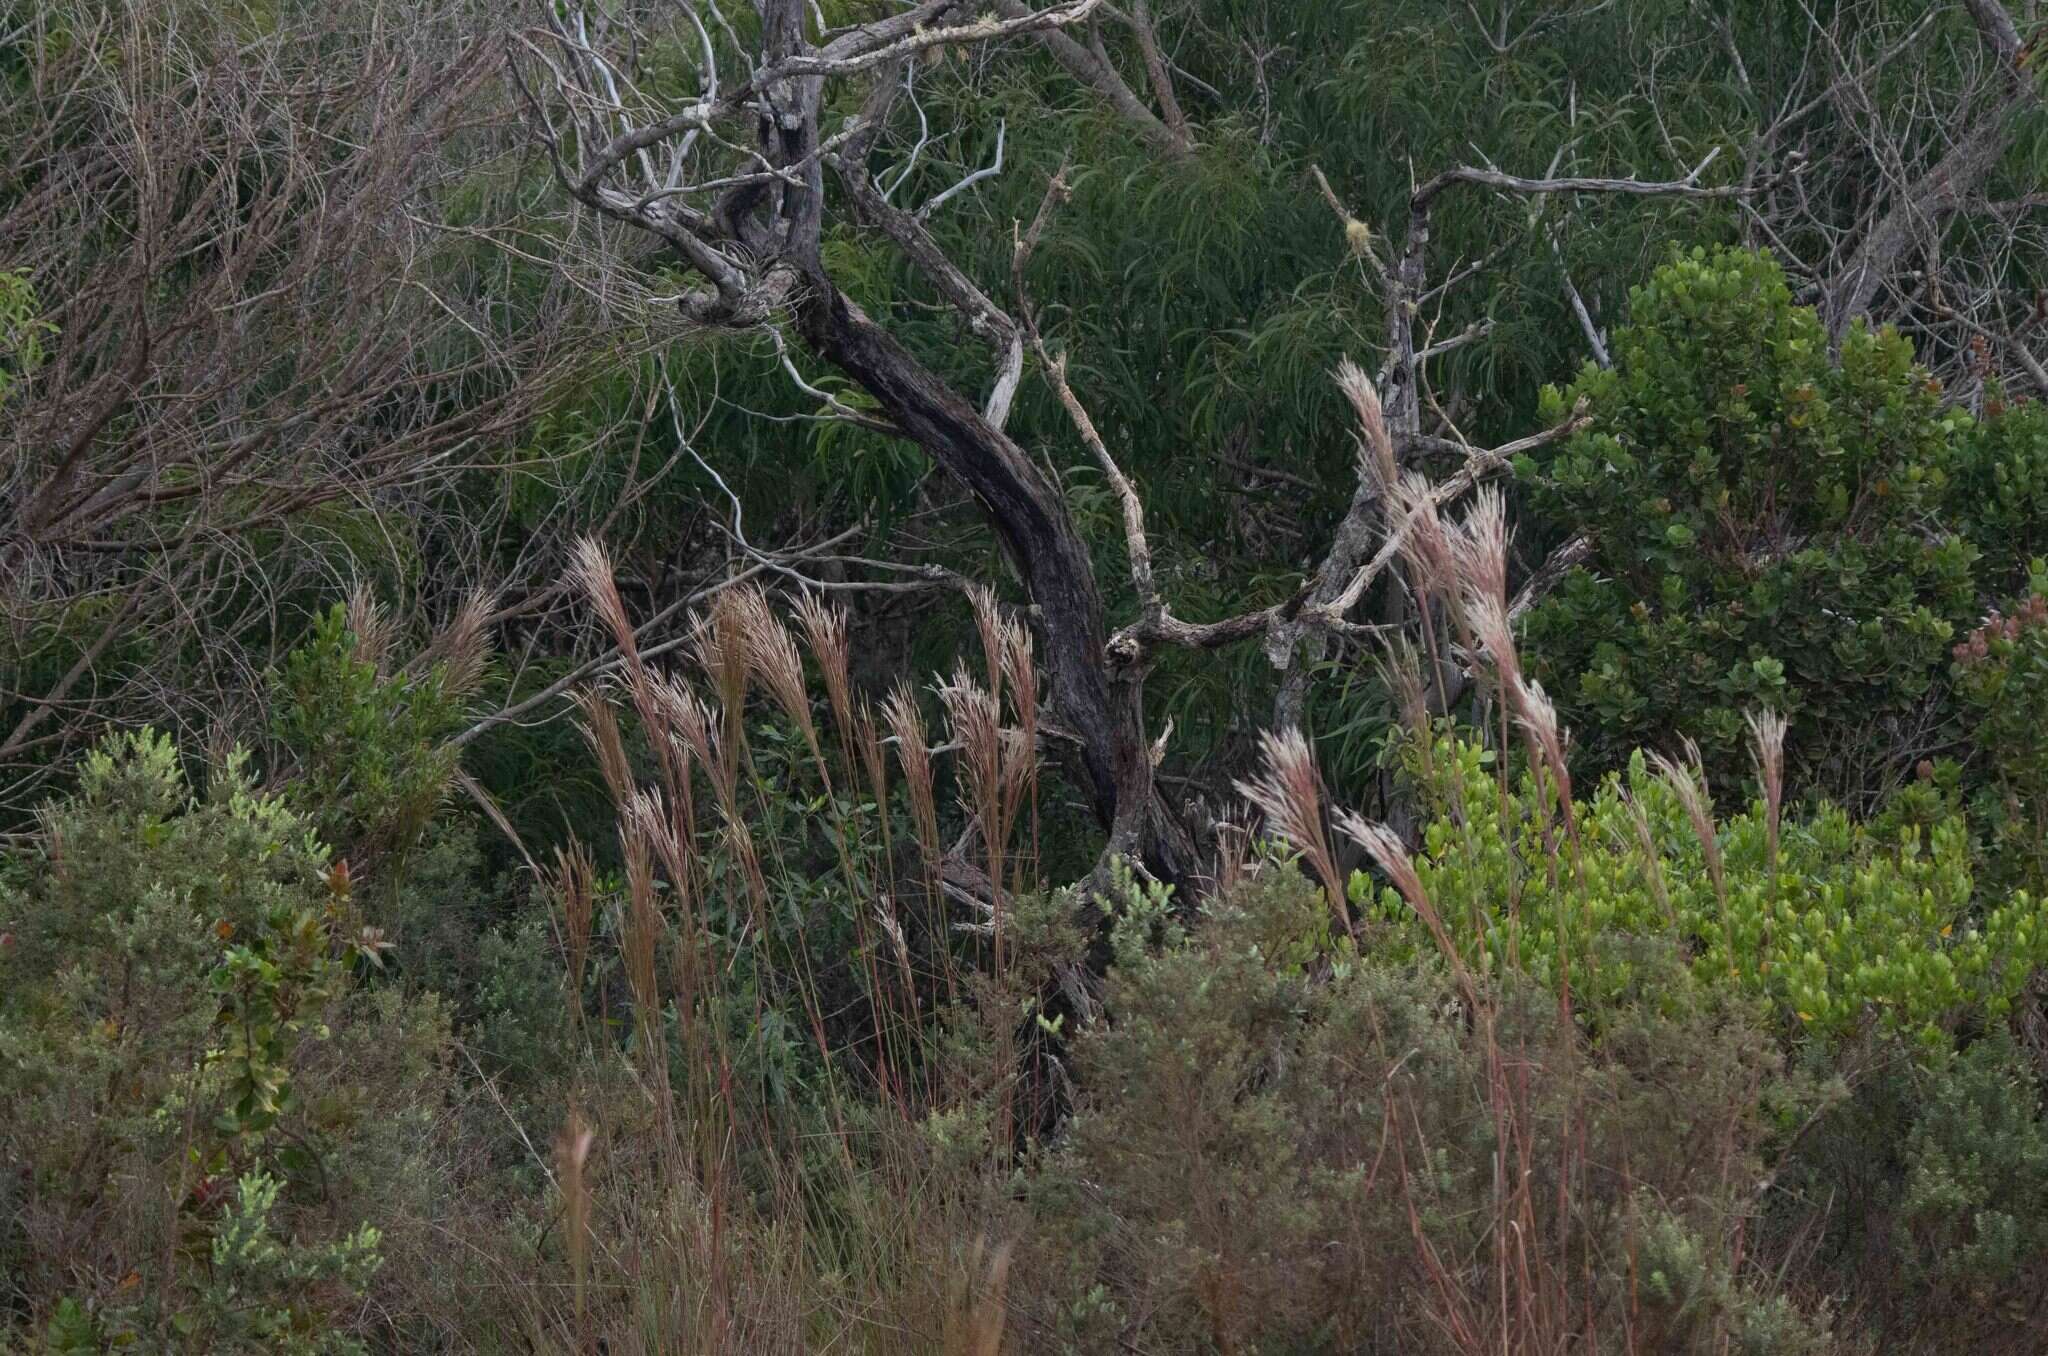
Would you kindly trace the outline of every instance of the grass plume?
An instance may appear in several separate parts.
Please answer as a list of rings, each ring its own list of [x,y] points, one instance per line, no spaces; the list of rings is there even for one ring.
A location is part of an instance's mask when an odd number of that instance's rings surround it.
[[[1254,778],[1235,782],[1236,789],[1265,816],[1267,832],[1288,842],[1303,854],[1325,891],[1346,932],[1356,936],[1344,886],[1324,822],[1324,797],[1321,779],[1305,737],[1298,728],[1261,734],[1262,771]]]

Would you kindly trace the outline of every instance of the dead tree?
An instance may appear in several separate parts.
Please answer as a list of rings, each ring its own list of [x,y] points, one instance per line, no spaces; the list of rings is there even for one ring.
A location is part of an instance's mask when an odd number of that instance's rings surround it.
[[[821,30],[799,0],[762,0],[759,41],[743,43],[712,0],[677,4],[692,92],[654,94],[635,61],[653,39],[644,28],[572,9],[524,33],[514,67],[561,183],[578,204],[660,240],[696,279],[674,302],[692,326],[792,332],[810,356],[852,378],[875,401],[880,417],[822,398],[822,415],[861,421],[910,439],[977,499],[1029,598],[1054,708],[1113,853],[1135,857],[1164,880],[1191,881],[1199,868],[1192,842],[1155,787],[1156,749],[1144,723],[1143,681],[1160,650],[1262,640],[1283,678],[1280,721],[1298,721],[1308,673],[1332,635],[1368,635],[1350,616],[1402,549],[1410,526],[1388,506],[1389,478],[1365,457],[1360,487],[1326,557],[1287,601],[1222,621],[1194,624],[1175,617],[1153,576],[1143,503],[1038,327],[1025,287],[1025,266],[1065,193],[1064,173],[1054,176],[1034,221],[1018,224],[1011,281],[1014,315],[943,252],[923,223],[964,181],[915,209],[891,202],[873,163],[921,57],[942,48],[1033,36],[1162,156],[1189,155],[1196,144],[1142,5],[1123,13],[1095,0],[1068,0],[1039,9],[1008,0],[991,12],[942,0],[840,30]],[[1355,251],[1370,264],[1385,306],[1388,356],[1376,382],[1352,391],[1380,417],[1397,478],[1422,451],[1461,451],[1465,467],[1428,493],[1440,505],[1504,468],[1513,455],[1571,431],[1573,422],[1502,448],[1473,448],[1432,404],[1424,377],[1429,362],[1485,334],[1433,335],[1428,311],[1485,260],[1433,281],[1427,271],[1432,208],[1446,192],[1475,188],[1546,199],[1593,195],[1733,197],[1744,187],[1706,182],[1711,156],[1682,179],[1663,181],[1510,175],[1486,166],[1448,169],[1415,189],[1397,256],[1382,259],[1379,240],[1325,189]],[[858,227],[901,252],[959,314],[991,354],[988,391],[976,400],[949,386],[844,293],[820,255],[829,173]],[[1083,539],[1055,484],[1004,427],[1029,351],[1119,500],[1138,616],[1112,632]],[[1078,26],[1111,17],[1133,30],[1150,79],[1149,100],[1122,82],[1100,46],[1072,36]],[[865,87],[858,113],[835,128],[825,123],[827,88],[848,80]],[[1577,544],[1537,578],[1556,578]]]
[[[892,16],[831,31],[819,29],[802,0],[762,0],[757,40],[743,41],[714,2],[677,5],[693,64],[694,93],[663,98],[644,88],[631,55],[646,38],[640,30],[578,10],[559,12],[525,35],[515,67],[562,183],[577,203],[661,240],[698,280],[676,303],[692,325],[727,329],[787,326],[811,356],[850,377],[876,402],[887,429],[914,442],[979,502],[1028,598],[1063,742],[1071,746],[1085,792],[1116,845],[1166,880],[1188,880],[1197,868],[1193,844],[1156,793],[1142,707],[1142,669],[1112,662],[1103,599],[1085,543],[1057,487],[1033,457],[1004,432],[1008,406],[1022,372],[1024,329],[939,249],[922,222],[937,200],[913,210],[891,203],[869,178],[869,157],[896,107],[912,62],[940,49],[1035,34],[1170,153],[1187,144],[1177,114],[1156,118],[1105,62],[1059,33],[1104,8],[1100,0],[1066,0],[1039,11],[1011,4],[991,15],[953,0],[930,0]],[[866,229],[892,243],[928,278],[996,357],[989,393],[977,402],[951,387],[842,291],[820,253],[829,171]],[[824,122],[827,85],[850,79],[868,86],[860,113],[836,129]]]
[[[1382,404],[1387,445],[1378,458],[1397,475],[1406,472],[1425,450],[1460,453],[1465,464],[1438,492],[1445,502],[1480,480],[1505,470],[1514,458],[1583,427],[1580,417],[1500,447],[1480,448],[1465,440],[1430,390],[1429,367],[1434,360],[1488,336],[1483,322],[1440,337],[1429,317],[1442,313],[1444,297],[1487,267],[1488,256],[1464,264],[1442,279],[1431,278],[1429,248],[1433,212],[1446,193],[1473,188],[1545,202],[1607,196],[1633,197],[1738,198],[1749,190],[1739,185],[1715,184],[1706,177],[1718,156],[1711,152],[1681,178],[1657,181],[1558,175],[1562,151],[1544,175],[1526,178],[1489,167],[1458,167],[1436,174],[1411,192],[1398,250],[1343,203],[1318,169],[1314,181],[1341,224],[1348,247],[1361,259],[1383,305],[1386,357],[1372,385]],[[1304,605],[1292,618],[1276,619],[1266,638],[1267,657],[1281,673],[1274,723],[1281,728],[1300,724],[1313,666],[1323,658],[1329,637],[1396,557],[1404,526],[1390,516],[1388,472],[1372,473],[1368,456],[1348,511],[1335,530],[1330,549],[1313,576]],[[1570,560],[1584,554],[1586,542],[1569,538],[1533,576],[1534,584],[1554,583]],[[1464,687],[1461,668],[1439,673],[1432,702],[1439,713],[1449,710]],[[1579,306],[1591,352],[1604,363],[1602,340]],[[1530,591],[1519,602],[1524,610],[1538,596]]]
[[[2048,371],[2037,351],[2045,323],[2042,274],[2048,263],[2047,199],[2003,171],[2008,156],[2044,114],[2036,59],[2043,33],[2024,29],[2005,0],[1964,0],[1893,10],[1867,1],[1787,10],[1781,51],[1745,50],[1732,24],[1718,19],[1718,44],[1709,55],[1727,68],[1752,105],[1752,129],[1742,147],[1743,229],[1750,245],[1772,248],[1797,281],[1801,300],[1817,307],[1835,344],[1859,320],[1896,326],[1916,339],[1921,356],[1959,399],[1973,399],[1990,376],[2048,397]],[[1660,98],[1654,73],[1645,82],[1646,99]]]

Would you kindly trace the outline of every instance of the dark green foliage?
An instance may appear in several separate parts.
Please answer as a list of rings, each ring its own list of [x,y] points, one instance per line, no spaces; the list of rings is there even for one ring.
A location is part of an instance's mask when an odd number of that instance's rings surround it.
[[[1908,1281],[1936,1287],[1957,1287],[1982,1302],[1985,1295],[2005,1292],[2006,1301],[2027,1302],[2048,1270],[2048,1135],[2035,1076],[2002,1032],[1966,1050],[1922,1091],[1903,1154],[1909,1167],[1896,1214],[1905,1226],[1902,1250]]]
[[[1888,1347],[1920,1351],[2033,1350],[2025,1335],[2044,1323],[2042,1282],[2048,1275],[2048,1126],[2043,1125],[2039,1069],[2000,1031],[1930,1064],[1877,1041],[1849,1053],[1833,1067],[1845,1081],[1830,1104],[1790,1142],[1764,1217],[1765,1239],[1779,1241],[1809,1274],[1865,1313]]]
[[[1543,514],[1594,539],[1594,556],[1528,622],[1534,666],[1557,698],[1591,766],[1614,767],[1637,745],[1668,746],[1681,734],[1700,741],[1719,792],[1743,774],[1744,711],[1771,707],[1790,718],[1794,784],[1865,803],[1956,736],[1944,690],[1949,644],[1980,608],[1980,578],[2010,575],[2015,550],[2043,529],[2030,519],[2032,463],[2041,455],[2037,416],[1992,418],[1982,427],[1949,406],[1898,335],[1854,329],[1834,356],[1813,312],[1797,305],[1769,256],[1700,248],[1674,258],[1633,294],[1630,325],[1616,336],[1614,370],[1590,370],[1544,405],[1553,418],[1583,399],[1594,422],[1550,456],[1525,465]],[[1985,501],[1981,481],[2014,485],[2003,499]]]
[[[2010,403],[1995,388],[1986,392],[1983,417],[1974,419],[1956,410],[1957,444],[1948,472],[1949,488],[1943,502],[1946,515],[1964,537],[1979,546],[1978,589],[1982,600],[2002,599],[2027,588],[2034,563],[2048,553],[2048,408],[2038,402]]]
[[[436,665],[419,674],[386,675],[363,652],[363,639],[350,631],[346,609],[338,604],[318,616],[304,644],[292,652],[271,679],[274,733],[294,759],[297,777],[291,793],[328,843],[373,854],[408,848],[433,815],[456,767],[456,753],[443,742],[455,731],[463,708],[449,688],[446,667]]]
[[[1179,616],[1205,620],[1284,600],[1319,553],[1356,484],[1353,456],[1329,370],[1346,355],[1373,366],[1386,340],[1381,297],[1308,174],[1314,164],[1384,243],[1400,234],[1414,183],[1445,167],[1482,161],[1536,175],[1569,146],[1558,172],[1661,177],[1690,167],[1675,157],[1739,139],[1752,110],[1726,80],[1717,31],[1679,0],[1639,0],[1533,30],[1508,50],[1494,51],[1463,7],[1421,0],[1319,4],[1310,41],[1295,7],[1262,0],[1205,0],[1156,10],[1199,141],[1187,160],[1164,160],[1051,63],[946,56],[917,67],[914,89],[934,138],[909,165],[913,125],[878,149],[872,169],[887,183],[909,169],[892,201],[913,208],[993,158],[998,122],[1004,127],[1004,171],[945,203],[925,223],[939,248],[1013,314],[1013,227],[1032,220],[1050,175],[1065,162],[1073,192],[1054,217],[1024,279],[1052,342],[1070,355],[1073,384],[1145,501],[1157,573]],[[773,345],[745,335],[696,337],[652,362],[567,391],[531,451],[567,454],[561,470],[519,471],[522,512],[538,518],[582,494],[600,512],[635,467],[670,471],[607,535],[665,560],[681,539],[723,544],[726,490],[681,449],[661,375],[674,379],[691,444],[740,498],[753,540],[772,540],[771,525],[865,519],[876,529],[869,555],[909,551],[987,579],[1002,569],[970,504],[905,441],[809,419],[817,403],[794,388]],[[1511,198],[1473,190],[1442,201],[1432,226],[1432,277],[1486,254],[1495,264],[1440,299],[1439,336],[1485,321],[1491,331],[1435,369],[1441,400],[1474,441],[1524,434],[1537,389],[1584,353],[1562,279],[1572,276],[1606,324],[1622,314],[1625,282],[1642,276],[1668,241],[1732,235],[1733,214],[1723,203],[1677,200],[1582,204],[1563,231]],[[837,282],[929,366],[978,401],[996,364],[919,272],[879,236],[830,211],[823,255]],[[1176,723],[1175,755],[1226,763],[1264,721],[1273,674],[1255,646],[1215,655],[1162,654],[1149,704]],[[1018,442],[1056,470],[1095,553],[1115,620],[1130,615],[1119,510],[1057,400],[1028,370],[1008,427]],[[1689,95],[1665,129],[1642,117],[1641,58],[1653,50]],[[1329,696],[1348,671],[1336,660],[1316,707],[1318,728],[1348,728],[1362,701]],[[926,626],[905,635],[903,668],[936,671],[951,662]],[[1341,752],[1344,776],[1369,773],[1377,750],[1372,731],[1353,729]],[[859,405],[861,399],[787,341],[807,382]],[[1737,15],[1744,47],[1762,50],[1785,19]],[[646,63],[669,77],[695,46],[688,33]],[[832,118],[855,115],[867,90],[835,82]]]
[[[2035,591],[2007,617],[1995,612],[1955,647],[1955,684],[1968,721],[1971,745],[1984,784],[1976,797],[1979,818],[1990,838],[1989,867],[2003,884],[2041,895],[2048,886],[2048,599],[2041,591],[2048,581],[2040,576],[2037,563]]]

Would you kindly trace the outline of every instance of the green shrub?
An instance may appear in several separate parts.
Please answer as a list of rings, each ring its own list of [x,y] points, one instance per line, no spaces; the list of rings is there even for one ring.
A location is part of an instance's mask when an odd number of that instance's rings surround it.
[[[59,1350],[142,1344],[143,1350],[354,1350],[383,1246],[382,1224],[446,1212],[419,1202],[441,1187],[421,1160],[436,1137],[448,1023],[435,1008],[356,981],[375,971],[389,943],[356,916],[349,876],[290,804],[257,790],[243,753],[228,756],[193,795],[171,741],[149,731],[111,737],[83,762],[76,795],[49,807],[40,844],[0,878],[0,1166],[14,1190],[0,1243],[0,1314],[30,1324]]]
[[[456,769],[456,751],[445,743],[463,715],[460,697],[445,665],[434,665],[419,673],[385,673],[365,651],[366,641],[351,630],[347,609],[338,604],[317,617],[305,641],[270,678],[274,733],[294,760],[297,777],[289,794],[327,841],[358,858],[407,849],[430,822]]]
[[[2048,554],[2048,408],[2037,402],[2012,402],[1994,387],[1985,393],[1983,418],[1971,418],[1961,411],[1952,411],[1957,433],[1944,508],[1950,522],[1983,552],[1978,568],[1978,591],[1983,598],[2000,597],[2026,589],[2036,560]]]
[[[1590,534],[1593,554],[1528,621],[1532,669],[1555,695],[1595,767],[1617,768],[1636,747],[1686,735],[1698,740],[1719,786],[1732,786],[1743,765],[1743,711],[1767,705],[1792,719],[1792,775],[1847,803],[1864,804],[1945,739],[1941,686],[1949,643],[1979,609],[1980,579],[2010,575],[2015,551],[2047,531],[2048,438],[2036,413],[1977,422],[1948,406],[1903,337],[1856,328],[1834,356],[1812,309],[1794,305],[1783,273],[1767,254],[1696,249],[1671,260],[1631,294],[1631,321],[1616,337],[1612,370],[1587,369],[1567,390],[1545,392],[1546,420],[1586,401],[1593,422],[1545,458],[1524,462],[1540,511],[1563,530]]]
[[[1737,1332],[1759,1353],[1830,1351],[1825,1318],[1776,1295],[1738,1261],[1728,1224],[1761,1177],[1771,1117],[1759,1089],[1780,1084],[1780,1056],[1744,1006],[1685,983],[1614,1007],[1596,1044],[1526,972],[1502,971],[1465,992],[1434,959],[1329,940],[1328,904],[1283,861],[1270,861],[1183,926],[1160,919],[1139,895],[1123,905],[1101,1016],[1077,1037],[1071,1064],[1078,1095],[1073,1122],[1026,1182],[1034,1214],[1015,1290],[1035,1349],[1310,1352],[1537,1349],[1546,1336],[1633,1333],[1639,1351],[1708,1352]],[[1646,953],[1646,978],[1683,974],[1668,948],[1660,971]],[[1494,1285],[1503,1264],[1518,1276],[1505,1292]],[[1504,1327],[1499,1303],[1523,1305]]]
[[[2048,1262],[2048,1124],[2043,1123],[2040,1093],[2008,1037],[2002,1033],[1964,1050],[1921,1096],[1903,1149],[1907,1172],[1896,1215],[1904,1227],[1900,1242],[1909,1280],[1927,1286],[1984,1291],[2001,1288],[2026,1268],[2039,1274]]]
[[[1750,1085],[1750,1113],[1771,1129],[1757,1144],[1760,1251],[1809,1295],[1832,1295],[1886,1350],[1945,1351],[1966,1332],[1969,1350],[2032,1350],[2012,1334],[2038,1330],[2040,1281],[2048,1275],[2048,1137],[2038,1081],[2005,1024],[2047,961],[2048,911],[2030,894],[1975,887],[1966,821],[1953,800],[1931,794],[1881,824],[1858,824],[1831,807],[1798,818],[1776,814],[1768,799],[1717,822],[1695,768],[1665,762],[1653,773],[1641,757],[1569,808],[1532,775],[1504,781],[1491,754],[1445,725],[1429,747],[1410,743],[1406,766],[1432,811],[1417,854],[1387,859],[1398,890],[1354,876],[1352,891],[1374,959],[1428,964],[1450,955],[1484,987],[1536,983],[1568,1000],[1601,1068],[1637,1062],[1625,1052],[1645,1012],[1667,1019],[1693,1008],[1730,1006],[1769,1033],[1790,1064]],[[1688,1241],[1690,1225],[1647,1222],[1636,1279],[1682,1322],[1743,1277]],[[1765,1333],[1801,1312],[1759,1293],[1737,1330]],[[1666,1085],[1665,1115],[1694,1117],[1703,1091],[1689,1070]],[[1685,1150],[1642,1138],[1629,1144],[1632,1172]],[[1995,637],[1966,648],[1983,663],[2028,626],[1998,622]],[[1764,725],[1757,758],[1770,784],[1773,740]]]
[[[1521,969],[1554,986],[1567,978],[1581,1005],[1592,1011],[1646,992],[1638,951],[1644,940],[1678,947],[1696,984],[1729,989],[1765,1005],[1781,1033],[1845,1036],[1870,1023],[1942,1050],[1959,1019],[2002,1017],[2048,954],[2048,906],[2025,894],[1981,900],[1974,893],[1968,826],[1954,814],[1926,829],[1906,824],[1887,839],[1834,807],[1775,821],[1764,803],[1715,823],[1694,771],[1673,765],[1654,776],[1640,754],[1563,821],[1532,777],[1504,785],[1489,750],[1442,732],[1428,758],[1411,760],[1434,812],[1413,867],[1462,954],[1484,972]],[[1408,900],[1360,875],[1351,890],[1394,934],[1388,943],[1419,953],[1433,946]]]
[[[1836,1101],[1787,1146],[1759,1224],[1759,1240],[1864,1315],[1886,1350],[2031,1352],[2048,1312],[2048,1137],[2037,1073],[2009,1036],[1999,1031],[1941,1059],[1911,1058],[1883,1041],[1866,1042],[1827,1062],[1829,1073],[1844,1085]]]
[[[2048,598],[2041,592],[2048,580],[2037,577],[2036,590],[2008,616],[1995,612],[1955,647],[1955,684],[1970,725],[1970,736],[1981,780],[1975,808],[1990,837],[1989,867],[2000,882],[2039,893],[2048,887]]]

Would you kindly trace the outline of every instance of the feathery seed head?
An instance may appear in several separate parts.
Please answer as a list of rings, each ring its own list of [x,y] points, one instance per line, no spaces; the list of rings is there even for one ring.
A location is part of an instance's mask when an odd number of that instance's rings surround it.
[[[1297,726],[1277,732],[1268,731],[1260,736],[1263,770],[1256,778],[1234,782],[1238,792],[1264,815],[1268,832],[1290,843],[1305,856],[1349,932],[1351,923],[1344,887],[1323,821],[1323,790],[1308,742]]]
[[[582,714],[579,726],[597,758],[601,773],[615,806],[623,808],[632,794],[634,782],[614,707],[601,688],[594,686],[578,690],[574,698]]]
[[[1748,713],[1746,719],[1753,741],[1752,753],[1759,781],[1766,804],[1766,824],[1769,854],[1774,862],[1777,854],[1784,783],[1784,755],[1788,721],[1774,710],[1765,709]]]
[[[1722,861],[1706,778],[1697,745],[1689,737],[1683,741],[1685,756],[1682,763],[1659,752],[1650,752],[1650,762],[1673,792],[1687,816],[1701,845],[1704,860],[1718,897],[1725,903],[1726,895]]]
[[[1351,405],[1357,418],[1361,473],[1383,500],[1389,499],[1399,478],[1399,471],[1382,404],[1374,382],[1364,370],[1348,357],[1339,362],[1335,375],[1336,383]]]
[[[1452,535],[1450,544],[1462,593],[1505,602],[1507,594],[1507,556],[1510,537],[1503,494],[1497,486],[1487,485],[1476,491],[1470,507]]]
[[[852,738],[852,709],[847,618],[843,609],[826,603],[814,592],[807,590],[798,595],[795,611],[801,629],[822,673],[836,727],[843,739]]]
[[[358,582],[351,590],[346,603],[345,622],[354,642],[354,658],[360,663],[367,664],[380,675],[384,675],[394,633],[394,626],[385,610],[366,583]]]
[[[617,586],[612,562],[601,544],[592,537],[583,537],[576,542],[570,553],[569,577],[583,592],[600,618],[612,632],[615,642],[631,664],[637,662],[638,657],[633,628]]]
[[[481,589],[471,593],[422,657],[443,666],[443,690],[452,697],[463,697],[473,692],[481,680],[490,651],[489,623],[498,605],[495,591]]]

